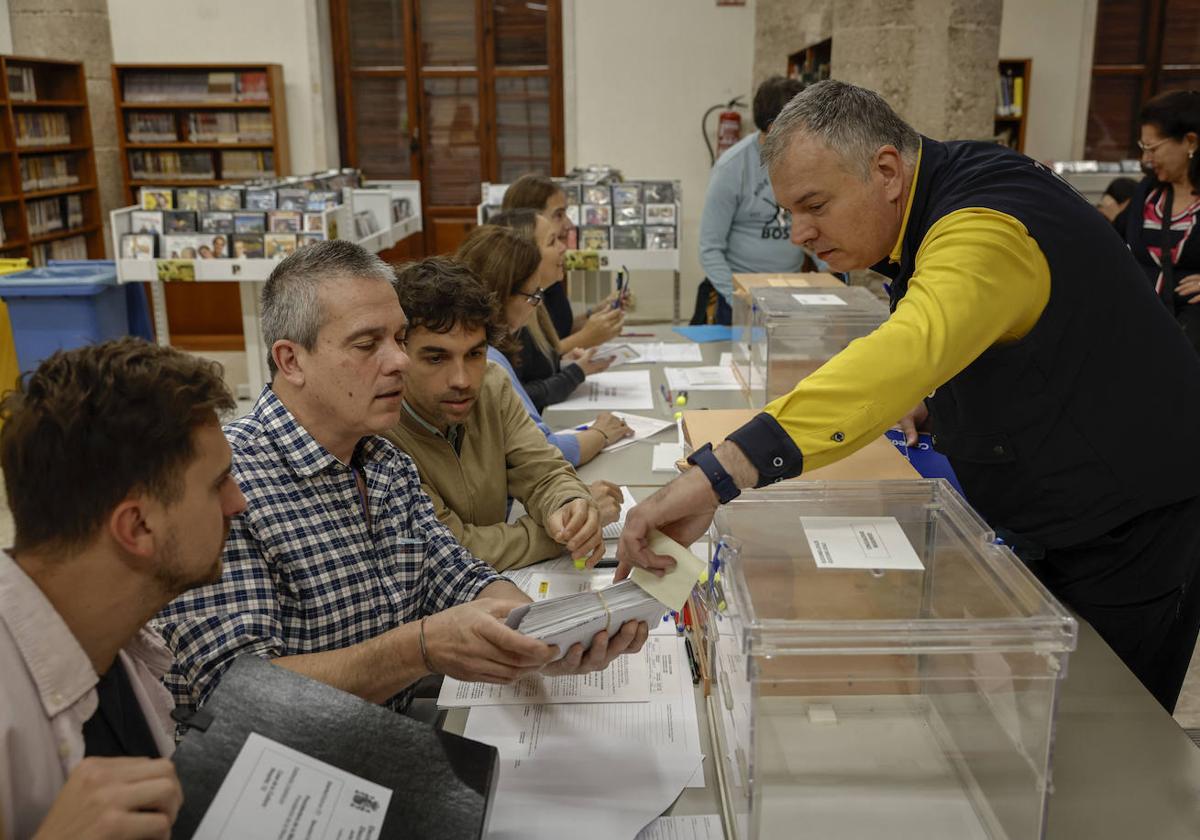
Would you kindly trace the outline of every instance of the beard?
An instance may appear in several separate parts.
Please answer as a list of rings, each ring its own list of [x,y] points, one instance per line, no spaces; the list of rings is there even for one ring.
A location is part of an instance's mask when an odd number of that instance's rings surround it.
[[[177,530],[172,530],[166,537],[154,574],[155,582],[173,598],[179,594],[194,588],[218,582],[221,578],[223,569],[222,559],[225,541],[230,529],[230,519],[225,519],[223,525],[223,536],[220,546],[210,564],[200,569],[190,569],[184,560],[180,548]]]

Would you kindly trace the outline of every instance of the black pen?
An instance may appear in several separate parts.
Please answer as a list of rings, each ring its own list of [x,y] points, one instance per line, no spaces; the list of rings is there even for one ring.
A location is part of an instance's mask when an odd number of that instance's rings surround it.
[[[699,667],[695,658],[694,651],[689,638],[685,637],[685,647],[689,661],[690,667],[692,674],[693,685],[698,685],[700,681],[700,676]]]

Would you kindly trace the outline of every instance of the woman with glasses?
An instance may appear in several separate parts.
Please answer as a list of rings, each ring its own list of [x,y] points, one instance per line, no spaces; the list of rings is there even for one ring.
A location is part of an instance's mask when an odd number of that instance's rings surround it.
[[[592,309],[579,316],[574,315],[566,290],[564,275],[560,270],[557,280],[546,287],[544,305],[561,343],[561,351],[566,352],[598,346],[620,334],[629,296],[616,290]],[[556,231],[559,240],[565,248],[574,246],[570,239],[576,228],[567,215],[567,197],[562,188],[549,177],[529,172],[512,183],[505,193],[502,204],[503,211],[531,210],[547,218]],[[620,300],[622,306],[613,306]]]
[[[1141,137],[1138,144],[1141,151],[1143,169],[1149,173],[1132,198],[1124,234],[1132,252],[1163,302],[1175,317],[1194,347],[1200,352],[1200,223],[1200,152],[1200,91],[1171,91],[1156,96],[1144,105],[1140,113]]]
[[[533,242],[540,251],[540,263],[529,281],[531,296],[536,293],[535,316],[515,335],[521,346],[521,352],[513,364],[517,373],[538,411],[565,400],[589,375],[606,370],[612,358],[597,359],[594,348],[569,350],[563,347],[547,310],[542,304],[550,290],[562,280],[565,245],[559,238],[556,226],[546,215],[529,210],[505,211],[492,218],[488,224],[509,228]]]
[[[469,267],[496,298],[500,315],[503,319],[517,356],[528,351],[515,337],[536,321],[535,314],[541,313],[544,291],[539,275],[543,256],[536,244],[517,230],[490,224],[475,228],[456,252],[455,259]],[[554,433],[543,421],[538,409],[518,377],[510,359],[501,348],[489,347],[487,356],[507,371],[515,391],[525,404],[533,420],[572,465],[577,467],[591,460],[607,445],[633,433],[624,422],[608,412],[602,412],[587,430]],[[565,371],[575,366],[567,364]]]

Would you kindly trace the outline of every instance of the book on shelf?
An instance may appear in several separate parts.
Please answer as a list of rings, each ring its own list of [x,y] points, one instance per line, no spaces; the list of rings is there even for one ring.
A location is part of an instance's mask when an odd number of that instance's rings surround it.
[[[31,236],[39,236],[62,230],[67,230],[83,226],[83,209],[82,200],[79,195],[68,195],[27,202],[25,206],[28,229]]]
[[[273,130],[270,114],[265,112],[232,112],[209,111],[188,113],[188,138],[190,142],[207,143],[272,142]]]
[[[238,150],[220,152],[220,158],[221,178],[226,179],[254,179],[274,174],[274,156],[272,151],[258,151]]]
[[[997,94],[996,117],[1021,117],[1023,108],[1024,80],[1022,76],[1014,74],[1012,68],[1007,68],[997,76]]]
[[[80,184],[76,159],[73,155],[54,154],[46,155],[21,157],[19,161],[21,183],[21,187],[24,192],[54,189]]]
[[[215,176],[211,155],[207,152],[144,151],[140,150],[129,151],[129,166],[132,178],[136,180],[155,180],[163,178],[178,179],[212,180]]]
[[[72,141],[69,119],[66,113],[49,111],[13,113],[16,131],[16,146],[21,147],[36,146],[69,145]]]
[[[269,93],[266,71],[196,70],[139,70],[125,69],[122,74],[122,95],[125,102],[133,103],[184,102],[198,102],[269,101]]]
[[[33,101],[37,100],[35,75],[33,67],[7,64],[7,77],[9,96],[12,101]]]
[[[87,241],[85,237],[80,235],[35,245],[31,248],[31,264],[35,267],[43,267],[51,260],[74,260],[87,259]]]
[[[135,143],[178,142],[178,135],[174,114],[159,112],[132,112],[126,115],[127,135],[127,141]]]

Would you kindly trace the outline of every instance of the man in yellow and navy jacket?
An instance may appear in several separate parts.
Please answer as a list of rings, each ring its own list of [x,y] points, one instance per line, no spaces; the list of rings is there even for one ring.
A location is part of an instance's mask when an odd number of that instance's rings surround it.
[[[646,548],[646,534],[655,526],[688,543],[706,528],[716,507],[749,486],[761,486],[830,463],[867,444],[904,415],[908,426],[929,416],[938,449],[948,456],[970,501],[1050,589],[1093,625],[1167,710],[1173,710],[1200,628],[1200,457],[1191,435],[1200,425],[1200,361],[1146,284],[1133,258],[1105,219],[1046,167],[1007,149],[979,142],[938,142],[919,136],[876,93],[831,80],[806,88],[778,116],[762,152],[779,202],[793,213],[793,238],[838,271],[870,267],[890,277],[892,316],[874,333],[856,341],[714,449],[703,449],[688,459],[696,466],[629,513],[619,552],[621,577],[633,566],[667,569],[672,563]]]

